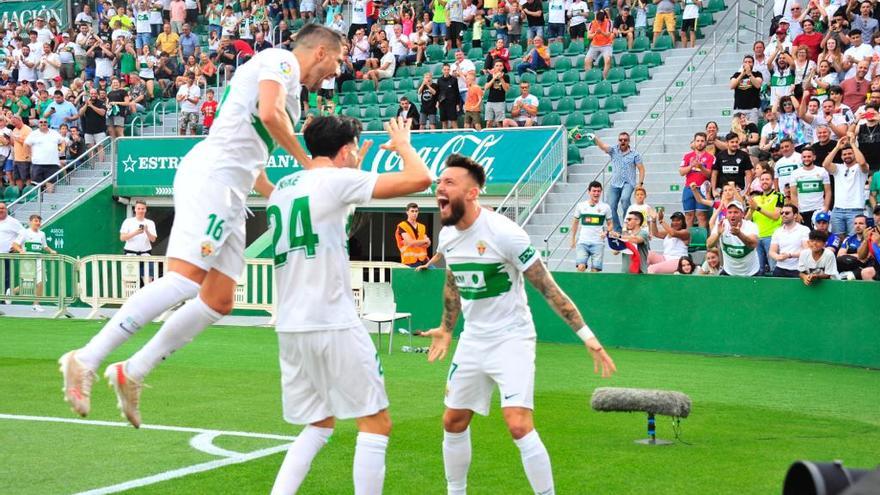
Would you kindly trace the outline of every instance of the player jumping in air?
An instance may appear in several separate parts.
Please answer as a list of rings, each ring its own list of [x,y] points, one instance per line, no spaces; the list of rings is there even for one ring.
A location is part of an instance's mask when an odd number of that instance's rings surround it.
[[[516,445],[520,449],[523,465],[534,494],[553,495],[554,488],[550,458],[533,424],[533,404],[536,334],[522,279],[527,279],[584,342],[593,359],[595,371],[607,377],[617,370],[613,361],[589,328],[570,299],[558,286],[533,247],[525,231],[505,216],[482,208],[477,200],[486,180],[484,169],[471,159],[453,154],[447,160],[436,193],[442,225],[437,250],[447,261],[441,326],[422,334],[433,338],[428,355],[428,361],[442,360],[447,353],[459,313],[463,313],[466,322],[448,374],[445,404],[443,454],[448,494],[453,495],[465,494],[471,457],[471,447],[469,427],[473,414],[488,415],[493,388],[497,385],[500,391],[503,416]]]
[[[296,172],[280,180],[268,203],[267,212],[273,234],[273,249],[279,313],[277,325],[282,381],[282,398],[284,418],[293,424],[306,425],[286,455],[272,490],[272,495],[288,495],[296,492],[309,470],[312,460],[327,442],[338,419],[357,418],[358,434],[353,467],[355,495],[377,495],[382,493],[385,468],[385,456],[391,425],[381,366],[375,349],[357,313],[351,287],[346,225],[351,209],[370,200],[396,197],[423,191],[431,184],[430,174],[424,162],[410,143],[410,122],[397,118],[385,125],[390,139],[382,147],[399,155],[403,164],[402,172],[377,174],[361,171],[359,165],[370,143],[366,142],[359,153],[358,144],[361,128],[359,121],[346,117],[327,116],[314,118],[303,133],[313,161],[311,169]]]
[[[119,407],[132,425],[140,426],[139,398],[144,377],[164,359],[191,341],[206,328],[231,311],[235,285],[244,268],[246,198],[252,189],[268,198],[273,188],[263,170],[273,149],[279,145],[307,168],[311,163],[294,135],[294,126],[299,119],[301,85],[316,91],[323,80],[336,74],[342,61],[343,38],[334,31],[311,23],[298,32],[293,51],[270,49],[261,52],[237,69],[222,98],[222,104],[207,138],[196,145],[181,161],[174,180],[175,216],[167,251],[168,261],[166,275],[136,292],[85,347],[66,353],[59,361],[64,379],[64,397],[75,412],[85,417],[90,409],[90,393],[99,365],[108,354],[125,342],[144,325],[181,302],[189,301],[171,316],[149,342],[128,360],[110,365],[104,374],[116,392]]]

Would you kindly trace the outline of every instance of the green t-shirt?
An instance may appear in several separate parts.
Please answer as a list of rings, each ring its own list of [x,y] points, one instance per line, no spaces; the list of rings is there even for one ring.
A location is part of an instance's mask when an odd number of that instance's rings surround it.
[[[874,194],[878,204],[880,204],[880,172],[874,172],[869,188],[869,194]]]
[[[23,96],[19,102],[15,100],[10,98],[5,101],[4,106],[10,109],[12,113],[18,115],[22,117],[27,117],[29,110],[34,106],[32,101],[28,96]]]
[[[120,59],[120,72],[123,74],[128,74],[136,72],[136,60],[134,56],[127,52],[121,54]]]
[[[40,116],[45,116],[47,110],[53,101],[54,100],[48,99],[44,101],[38,101],[37,108],[39,117]]]
[[[434,10],[433,23],[446,23],[446,8],[444,4],[441,4],[441,0],[435,0]]]

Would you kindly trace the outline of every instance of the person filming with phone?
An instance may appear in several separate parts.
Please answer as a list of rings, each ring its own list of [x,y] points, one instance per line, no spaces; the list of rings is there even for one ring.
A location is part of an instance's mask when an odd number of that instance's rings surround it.
[[[120,241],[125,243],[123,250],[127,256],[150,256],[152,253],[152,244],[156,242],[157,238],[156,224],[151,220],[146,218],[147,206],[144,201],[139,200],[135,202],[134,210],[135,216],[127,218],[123,223],[120,229]],[[146,284],[153,280],[154,274],[151,266],[147,271],[144,263],[140,263],[140,274],[143,284]]]

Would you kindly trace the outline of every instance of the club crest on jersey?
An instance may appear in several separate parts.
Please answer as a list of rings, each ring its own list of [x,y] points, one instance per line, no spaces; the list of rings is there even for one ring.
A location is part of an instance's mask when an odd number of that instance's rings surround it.
[[[481,240],[477,242],[476,246],[478,253],[482,256],[485,252],[487,247],[485,243]]]
[[[291,65],[287,62],[281,62],[280,67],[282,73],[286,75],[290,75],[292,73],[292,69]]]
[[[210,256],[214,253],[215,247],[212,241],[202,241],[200,248],[202,258]]]

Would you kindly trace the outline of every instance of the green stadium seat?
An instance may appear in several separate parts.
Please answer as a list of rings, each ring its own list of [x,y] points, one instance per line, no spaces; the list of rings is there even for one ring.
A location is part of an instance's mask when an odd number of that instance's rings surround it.
[[[563,54],[564,50],[564,45],[560,42],[554,42],[549,44],[549,48],[551,57],[557,57]]]
[[[613,44],[613,54],[625,53],[628,49],[627,40],[624,38],[618,38],[620,37],[614,39]]]
[[[346,92],[342,94],[341,93],[340,104],[344,106],[355,106],[359,104],[358,94]],[[352,81],[345,81],[348,82],[354,82]]]
[[[580,82],[580,71],[577,69],[569,69],[562,74],[562,83],[566,86],[571,86],[576,84]]]
[[[559,84],[554,84],[549,86],[549,90],[546,97],[554,101],[558,100],[565,97],[566,95],[564,86]]]
[[[561,121],[560,116],[556,113],[550,113],[541,117],[540,124],[544,126],[557,126],[561,125]]]
[[[553,68],[559,72],[563,72],[572,68],[571,62],[568,58],[560,57],[553,62]]]
[[[700,27],[707,27],[715,23],[714,17],[711,12],[704,11],[699,14],[697,25]]]
[[[725,4],[723,0],[710,0],[705,10],[706,12],[713,13],[719,12],[726,9]]]
[[[592,114],[590,118],[590,122],[587,126],[588,129],[595,131],[613,127],[612,123],[609,116],[607,112],[599,111]]]
[[[378,94],[378,103],[382,104],[397,103],[398,101],[398,95],[395,91],[391,90],[392,91],[380,91]]]
[[[660,66],[663,62],[660,53],[654,52],[647,52],[643,57],[641,63],[642,65],[646,65],[647,67],[652,68]]]
[[[576,111],[576,104],[574,99],[570,98],[564,98],[559,101],[555,109],[558,114],[563,115]]]
[[[612,95],[607,98],[604,102],[603,110],[608,113],[612,114],[627,110],[624,103],[623,98],[619,95]]]
[[[650,49],[650,41],[646,36],[641,36],[634,39],[633,47],[628,51],[631,53],[639,53],[647,51]]]
[[[420,98],[417,92],[413,91],[410,91],[404,94],[410,102],[417,105],[418,107],[418,102],[420,102]]]
[[[590,92],[589,89],[589,85],[585,82],[579,82],[575,84],[571,87],[570,96],[575,97],[584,97],[589,96]]]
[[[397,67],[394,77],[395,80],[399,80],[408,79],[413,77],[413,66],[404,66],[400,67]]]
[[[584,81],[589,84],[596,84],[602,81],[602,69],[596,68],[592,68],[587,72],[585,76]]]
[[[600,108],[600,104],[598,98],[591,96],[583,98],[580,102],[580,106],[579,111],[585,114],[591,114],[597,112]]]
[[[366,131],[384,131],[384,125],[382,120],[376,119],[378,120],[370,120],[366,125]]]
[[[33,185],[25,185],[25,186],[21,191],[21,196],[24,197],[28,195],[31,191],[35,189]],[[26,200],[26,201],[30,201],[36,199],[36,197],[35,196]]]
[[[532,85],[536,83],[537,79],[537,78],[536,74],[528,72],[526,72],[519,76],[519,82],[527,82]]]
[[[544,98],[539,99],[538,111],[539,115],[545,115],[543,114],[553,113],[553,109],[551,100]]]
[[[360,104],[364,106],[374,106],[378,104],[378,97],[375,91],[363,93],[359,96],[361,96],[361,100]]]
[[[593,87],[592,92],[593,96],[601,99],[611,95],[613,92],[613,88],[611,83],[607,81],[601,81]]]
[[[523,49],[521,45],[517,44],[512,44],[508,47],[510,60],[522,59],[523,55]]]
[[[691,236],[688,248],[689,253],[706,250],[707,246],[707,240],[708,234],[706,228],[695,226],[688,229]]]
[[[571,129],[577,127],[582,127],[585,125],[584,114],[577,112],[572,112],[564,117],[564,124],[566,128]]]
[[[344,116],[360,119],[361,117],[361,112],[360,108],[352,106],[353,107],[344,107],[340,113]]]
[[[655,17],[656,15],[657,6],[653,3],[649,3],[647,7],[646,13],[646,17],[651,18]],[[649,21],[648,25],[650,26],[651,24]]]
[[[4,192],[3,196],[5,203],[9,203],[19,198],[20,194],[19,189],[15,186],[8,186]]]
[[[441,45],[432,44],[427,47],[425,55],[427,60],[432,63],[441,62],[445,55],[443,48]]]
[[[420,65],[422,66],[417,66],[413,68],[413,76],[418,84],[421,84],[422,79],[425,73],[430,72],[430,68],[425,65]]]
[[[609,71],[606,81],[613,84],[622,81],[625,77],[625,72],[623,68],[617,67],[612,67]]]
[[[578,148],[575,144],[569,144],[567,152],[567,160],[569,165],[577,164],[581,164],[583,161],[583,159]]]
[[[384,79],[379,82],[378,92],[381,93],[394,92],[396,89],[393,79]]]
[[[660,52],[668,50],[674,48],[671,36],[664,34],[659,36],[658,36],[656,40],[652,49],[655,52]]]
[[[625,69],[629,69],[633,67],[639,63],[637,55],[632,53],[626,53],[621,56],[619,63],[619,66]]]
[[[568,56],[575,56],[582,55],[585,50],[585,45],[583,39],[578,41],[571,41],[567,48],[565,49],[564,54]]]
[[[636,65],[630,72],[628,79],[629,79],[637,83],[645,81],[651,78],[648,66],[646,65]]]
[[[382,117],[381,112],[379,108],[375,106],[371,106],[364,108],[363,120],[379,119],[383,118]]]
[[[472,61],[479,60],[483,58],[483,53],[482,48],[479,47],[475,47],[470,49],[467,53],[467,58],[471,60]]]
[[[303,27],[305,23],[303,19],[296,19],[290,24],[290,28],[292,32],[296,32],[297,31]]]
[[[387,106],[385,108],[383,116],[385,120],[396,116],[399,107],[399,103],[395,103]]]
[[[517,97],[521,95],[521,91],[519,89],[515,84],[511,84],[506,94],[506,102],[510,102],[514,101]]]
[[[554,86],[558,81],[559,77],[557,71],[553,69],[549,69],[544,72],[539,74],[538,79],[542,84],[547,85],[553,84]]]
[[[630,79],[622,81],[617,88],[616,94],[622,97],[634,96],[638,94],[638,91],[636,82]]]

